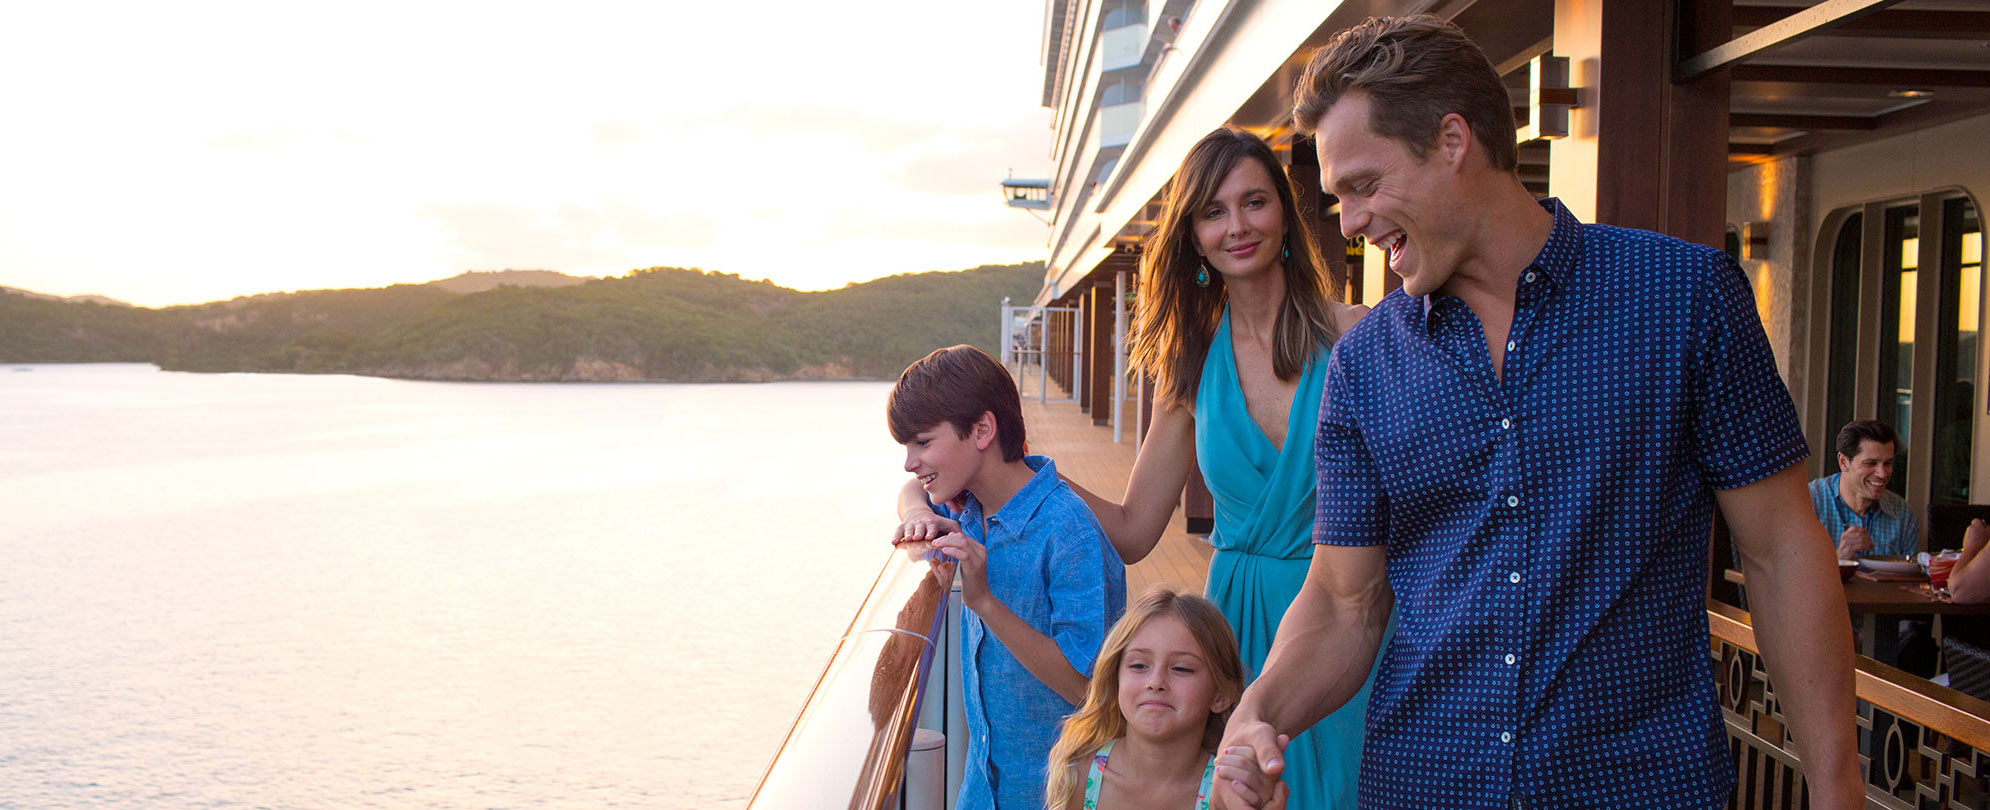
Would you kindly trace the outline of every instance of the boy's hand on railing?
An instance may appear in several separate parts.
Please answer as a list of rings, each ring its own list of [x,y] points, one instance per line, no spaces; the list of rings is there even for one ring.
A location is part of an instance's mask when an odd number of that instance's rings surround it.
[[[1280,810],[1284,807],[1288,789],[1278,777],[1265,774],[1261,768],[1254,748],[1249,745],[1233,744],[1222,747],[1217,756],[1213,791],[1215,800],[1213,806],[1227,810]],[[1279,751],[1290,742],[1290,736],[1281,734],[1276,740]]]
[[[922,513],[909,514],[894,530],[892,542],[895,546],[910,542],[930,542],[950,533],[959,532],[960,526],[957,521],[942,517],[928,510]]]
[[[962,533],[957,531],[943,535],[933,542],[932,548],[958,563],[962,587],[962,599],[968,607],[975,608],[988,593],[985,568],[987,557],[987,550],[985,546]]]

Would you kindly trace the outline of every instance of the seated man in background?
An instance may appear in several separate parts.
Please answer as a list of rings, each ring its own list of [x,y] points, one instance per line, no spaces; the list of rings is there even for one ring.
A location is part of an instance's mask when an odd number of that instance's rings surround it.
[[[1837,558],[1853,561],[1866,554],[1911,556],[1920,550],[1919,518],[1900,495],[1888,490],[1897,449],[1897,435],[1890,426],[1875,420],[1861,420],[1848,423],[1837,434],[1835,444],[1840,472],[1811,481],[1808,488],[1815,514],[1831,536],[1837,539]]]

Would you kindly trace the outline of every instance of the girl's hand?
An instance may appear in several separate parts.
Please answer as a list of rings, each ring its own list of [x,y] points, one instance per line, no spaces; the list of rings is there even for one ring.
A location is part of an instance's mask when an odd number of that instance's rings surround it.
[[[1232,744],[1223,748],[1216,757],[1215,790],[1221,805],[1229,810],[1276,810],[1284,807],[1287,788],[1277,777],[1265,774],[1260,768],[1257,753],[1251,745]],[[1290,741],[1289,735],[1279,734],[1276,742],[1281,752]]]
[[[955,531],[940,537],[932,543],[932,548],[958,563],[962,586],[963,601],[972,607],[988,594],[985,565],[987,558],[987,550],[985,546],[962,533]]]

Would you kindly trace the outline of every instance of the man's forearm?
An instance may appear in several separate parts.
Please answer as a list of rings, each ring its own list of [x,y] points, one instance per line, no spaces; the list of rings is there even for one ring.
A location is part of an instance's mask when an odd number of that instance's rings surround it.
[[[1262,673],[1244,695],[1236,714],[1269,724],[1283,734],[1297,735],[1353,698],[1367,678],[1379,650],[1393,604],[1385,583],[1377,583],[1377,589],[1358,598],[1335,598],[1331,593],[1314,587],[1303,588],[1285,614]]]
[[[1856,715],[1851,632],[1842,588],[1825,587],[1834,581],[1829,558],[1803,545],[1816,542],[1808,534],[1785,538],[1774,558],[1766,560],[1743,559],[1757,640],[1793,735],[1816,808],[1863,808],[1863,790],[1859,782],[1854,719]]]

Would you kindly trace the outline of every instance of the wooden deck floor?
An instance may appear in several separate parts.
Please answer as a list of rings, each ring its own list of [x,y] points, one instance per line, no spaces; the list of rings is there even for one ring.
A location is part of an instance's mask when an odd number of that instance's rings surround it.
[[[1113,444],[1111,427],[1096,427],[1075,403],[1037,403],[1025,400],[1023,410],[1030,452],[1050,456],[1064,475],[1097,494],[1117,500],[1123,497],[1136,452],[1131,429],[1125,431],[1125,443]],[[1183,514],[1177,509],[1153,554],[1127,569],[1128,598],[1137,598],[1151,588],[1164,585],[1178,591],[1202,594],[1212,549],[1202,538],[1186,533]]]

